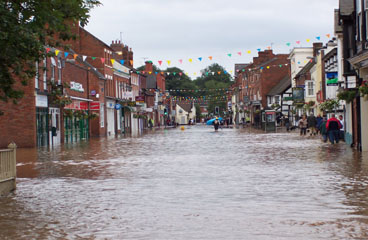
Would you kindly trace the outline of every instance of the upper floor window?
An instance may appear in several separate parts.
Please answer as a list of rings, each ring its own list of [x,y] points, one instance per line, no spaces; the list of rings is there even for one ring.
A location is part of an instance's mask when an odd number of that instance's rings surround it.
[[[57,63],[58,71],[58,84],[61,85],[62,75],[61,73],[62,69],[61,61],[59,58]]]
[[[36,71],[35,76],[35,88],[38,89],[39,87],[39,69],[38,62],[36,62],[35,65],[35,73]]]
[[[312,81],[307,81],[305,82],[306,86],[306,97],[313,97],[315,95],[314,92],[314,82]]]
[[[47,60],[48,59],[44,58],[43,63],[43,85],[45,91],[47,88]]]
[[[357,24],[356,23],[357,32],[357,39],[358,41],[362,41],[362,10],[361,0],[356,0],[356,11],[357,17],[356,15],[357,20],[356,18]]]

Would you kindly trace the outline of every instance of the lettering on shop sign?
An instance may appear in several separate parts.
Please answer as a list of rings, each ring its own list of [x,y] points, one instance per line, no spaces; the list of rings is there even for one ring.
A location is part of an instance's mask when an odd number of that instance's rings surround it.
[[[84,92],[83,85],[79,83],[75,82],[70,82],[70,89],[76,91],[80,92]]]

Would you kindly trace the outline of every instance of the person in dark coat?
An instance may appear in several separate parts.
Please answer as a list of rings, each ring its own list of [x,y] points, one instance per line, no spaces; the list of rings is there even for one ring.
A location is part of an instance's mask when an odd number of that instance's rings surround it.
[[[316,118],[313,113],[307,118],[307,119],[309,131],[310,131],[310,136],[315,135],[316,135],[316,130],[317,122]]]
[[[316,127],[317,129],[317,134],[320,132],[320,130],[319,132],[320,126],[323,121],[323,119],[319,113],[316,118],[317,123]]]
[[[327,142],[327,138],[328,136],[326,126],[327,122],[327,118],[325,117],[324,117],[319,125],[319,130],[322,136],[323,142]]]
[[[333,113],[330,119],[329,118],[326,124],[326,128],[328,132],[329,137],[331,144],[338,143],[339,141],[339,131],[341,128],[342,127],[340,121],[335,117],[335,113],[334,115]]]
[[[219,122],[218,117],[216,117],[215,121],[213,123],[215,131],[218,131],[218,129],[220,125],[220,120]]]

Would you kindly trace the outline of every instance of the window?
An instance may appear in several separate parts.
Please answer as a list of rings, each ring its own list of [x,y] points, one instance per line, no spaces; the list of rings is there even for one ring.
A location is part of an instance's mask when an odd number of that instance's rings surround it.
[[[275,104],[280,104],[280,96],[275,96]]]
[[[43,61],[43,68],[44,66],[43,73],[43,87],[45,91],[47,88],[47,62],[46,57]]]
[[[35,79],[35,88],[38,89],[39,87],[39,66],[37,61],[35,64],[35,72],[36,70]]]
[[[309,97],[313,97],[314,95],[314,82],[312,81],[306,81],[306,96]]]
[[[58,64],[57,62],[58,68],[58,85],[61,85],[61,82],[62,78],[61,80],[62,76],[61,71],[62,68],[60,59],[58,59]]]
[[[357,24],[357,38],[355,38],[359,41],[363,40],[362,39],[362,11],[361,0],[356,0],[356,6],[357,22],[356,26]]]

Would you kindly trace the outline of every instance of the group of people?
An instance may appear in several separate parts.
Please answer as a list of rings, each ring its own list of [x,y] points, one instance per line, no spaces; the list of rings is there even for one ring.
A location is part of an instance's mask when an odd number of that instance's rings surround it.
[[[322,118],[319,114],[316,118],[312,113],[310,116],[303,115],[299,121],[298,125],[300,129],[300,135],[306,135],[308,128],[310,136],[315,135],[320,133],[324,142],[327,142],[327,138],[330,140],[331,144],[338,143],[340,139],[344,140],[344,123],[342,114],[339,117],[339,119],[336,118],[335,114],[330,115],[332,116],[328,120],[326,116]]]

